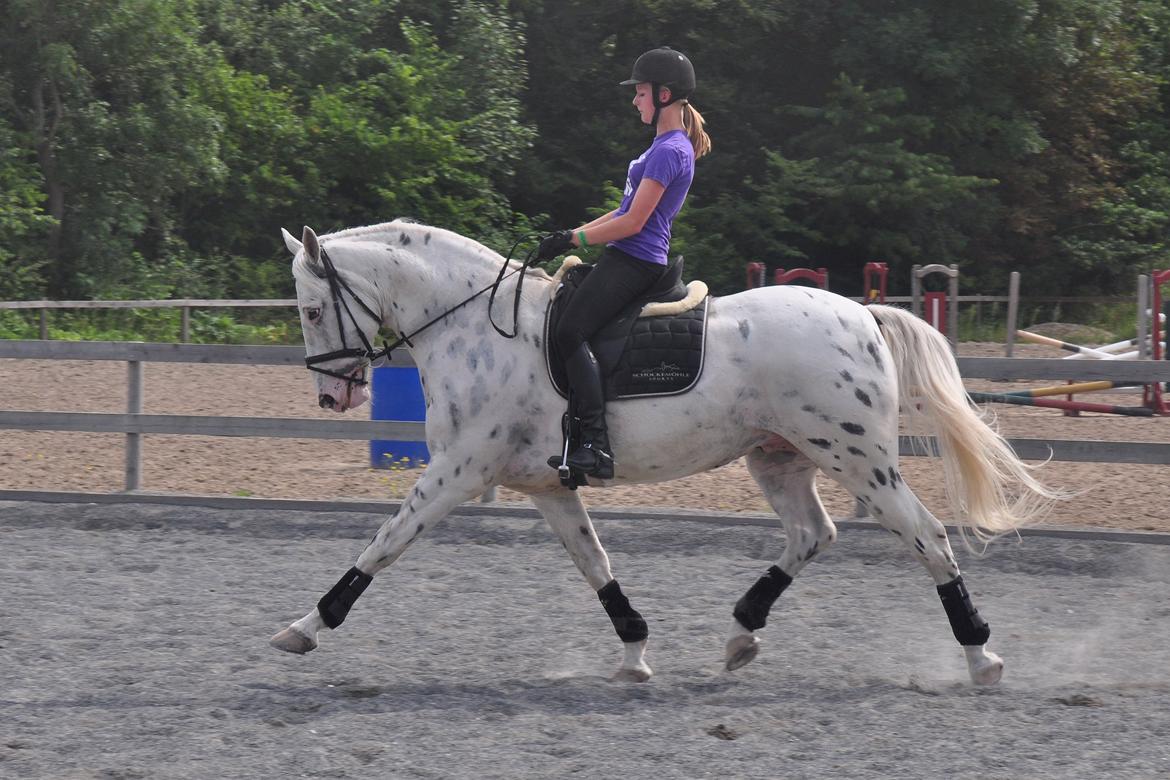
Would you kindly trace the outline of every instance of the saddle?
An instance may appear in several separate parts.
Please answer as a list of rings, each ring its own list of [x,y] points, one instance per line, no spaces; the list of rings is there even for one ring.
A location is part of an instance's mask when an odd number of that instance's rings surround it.
[[[694,280],[688,285],[682,281],[683,260],[681,256],[673,261],[652,288],[620,312],[618,316],[590,339],[590,346],[601,367],[607,401],[640,397],[683,394],[697,383],[703,367],[708,296],[707,284]],[[547,309],[545,325],[546,362],[554,387],[564,397],[568,398],[568,382],[553,334],[568,303],[593,266],[584,264],[576,257],[569,257],[554,278],[554,296]]]

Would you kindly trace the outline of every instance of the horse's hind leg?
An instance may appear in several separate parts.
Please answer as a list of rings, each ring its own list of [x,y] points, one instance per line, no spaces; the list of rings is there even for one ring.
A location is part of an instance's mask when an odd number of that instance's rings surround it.
[[[963,647],[972,681],[979,685],[995,684],[1001,679],[1004,663],[1000,657],[985,648],[991,631],[972,603],[948,539],[945,526],[927,510],[904,482],[896,469],[887,466],[885,470],[872,469],[872,479],[866,481],[868,490],[857,494],[877,521],[897,536],[931,575],[957,641]]]
[[[770,448],[757,447],[746,456],[749,472],[762,489],[770,505],[780,518],[786,533],[787,543],[779,561],[736,603],[731,634],[726,646],[726,668],[733,671],[753,660],[758,652],[759,641],[754,632],[764,627],[768,613],[773,603],[811,559],[836,540],[836,529],[815,492],[816,465],[803,455],[782,445]]]
[[[597,593],[625,648],[624,658],[614,680],[640,682],[648,680],[653,672],[644,659],[648,631],[647,626],[641,615],[631,607],[611,573],[608,557],[599,540],[589,517],[576,491],[559,489],[545,493],[535,493],[530,496],[537,508],[560,539],[570,556],[590,585]]]

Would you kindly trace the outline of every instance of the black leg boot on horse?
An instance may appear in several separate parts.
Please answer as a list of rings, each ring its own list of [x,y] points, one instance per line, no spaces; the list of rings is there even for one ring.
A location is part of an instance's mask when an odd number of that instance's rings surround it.
[[[605,398],[600,366],[589,345],[585,341],[566,360],[565,365],[569,382],[575,398],[575,412],[580,419],[581,445],[567,456],[567,466],[599,479],[612,479],[614,475],[614,460],[608,437],[605,409]]]

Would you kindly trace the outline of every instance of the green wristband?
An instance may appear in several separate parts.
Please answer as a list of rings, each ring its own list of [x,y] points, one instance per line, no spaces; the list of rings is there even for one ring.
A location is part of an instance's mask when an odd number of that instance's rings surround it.
[[[589,246],[584,229],[577,232],[577,237],[580,243],[580,247],[587,247]]]

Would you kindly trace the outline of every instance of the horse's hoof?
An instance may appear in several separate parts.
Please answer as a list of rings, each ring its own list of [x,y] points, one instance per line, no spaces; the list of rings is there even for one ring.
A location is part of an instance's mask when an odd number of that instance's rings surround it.
[[[734,637],[728,641],[726,648],[726,671],[732,671],[741,668],[755,659],[759,651],[760,640],[753,635],[745,634]]]
[[[610,680],[614,682],[625,683],[642,683],[648,681],[652,675],[651,670],[647,667],[639,667],[637,668],[624,668],[619,670]]]
[[[270,640],[269,644],[276,649],[295,654],[304,654],[316,648],[318,644],[317,639],[305,635],[289,627],[274,635]]]
[[[970,654],[968,659],[970,676],[974,684],[980,686],[995,685],[1001,680],[1005,663],[1000,656],[985,650],[976,654]]]

